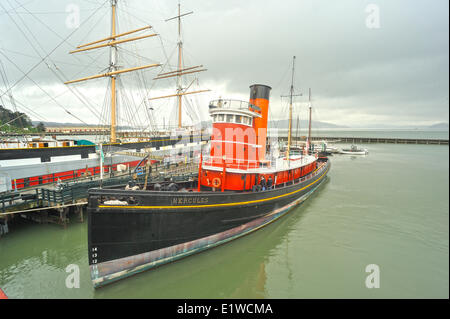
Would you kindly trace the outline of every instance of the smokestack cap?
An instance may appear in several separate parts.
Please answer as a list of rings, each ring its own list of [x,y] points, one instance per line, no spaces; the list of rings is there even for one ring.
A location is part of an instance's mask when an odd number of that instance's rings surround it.
[[[250,86],[250,100],[255,99],[265,99],[269,100],[270,92],[272,88],[269,86],[261,84],[255,84]]]

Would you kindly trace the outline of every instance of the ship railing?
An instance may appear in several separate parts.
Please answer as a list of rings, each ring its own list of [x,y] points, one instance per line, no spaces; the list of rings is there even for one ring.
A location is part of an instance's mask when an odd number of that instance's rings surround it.
[[[16,179],[12,181],[13,190],[21,190],[38,186],[50,184],[56,184],[60,182],[69,182],[76,181],[91,180],[95,177],[100,175],[100,167],[95,167],[97,168],[80,169],[72,171],[65,173],[54,173],[42,176],[37,176],[24,178],[20,179]],[[112,174],[116,167],[104,166],[104,174]],[[131,167],[128,168],[131,170]],[[116,166],[115,164],[112,166]]]
[[[296,183],[300,183],[305,181],[311,179],[317,175],[321,174],[324,169],[325,169],[327,165],[326,163],[322,163],[316,170],[315,169],[312,173],[302,177],[298,179]]]
[[[231,109],[246,110],[250,109],[250,108],[254,110],[261,111],[261,109],[257,106],[245,101],[238,100],[224,99],[219,99],[217,100],[213,100],[209,102],[209,108],[212,109],[216,108]]]
[[[224,163],[227,168],[246,170],[260,167],[258,166],[259,161],[255,160],[250,160],[234,159],[236,158],[230,159],[225,159],[224,161],[223,157],[219,156],[211,156],[204,159],[204,165],[223,167]]]
[[[38,199],[38,191],[36,188],[35,193],[22,194],[17,192],[9,192],[0,194],[0,214],[3,213],[14,210],[15,207],[20,207],[30,202],[37,203]]]

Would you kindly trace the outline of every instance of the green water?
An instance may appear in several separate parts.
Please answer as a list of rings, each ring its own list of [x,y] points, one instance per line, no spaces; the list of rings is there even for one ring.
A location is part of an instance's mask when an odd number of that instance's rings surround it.
[[[95,291],[91,285],[87,262],[86,223],[72,222],[66,230],[58,226],[30,224],[11,227],[11,232],[0,240],[0,286],[10,298],[449,298],[449,146],[371,144],[359,146],[367,147],[370,153],[367,157],[333,156],[328,180],[303,204],[278,221],[250,235],[214,249],[132,277]],[[380,271],[380,288],[367,289],[365,285],[366,276],[365,267],[369,264],[378,264]],[[70,264],[77,264],[80,268],[80,288],[67,289],[65,267]]]

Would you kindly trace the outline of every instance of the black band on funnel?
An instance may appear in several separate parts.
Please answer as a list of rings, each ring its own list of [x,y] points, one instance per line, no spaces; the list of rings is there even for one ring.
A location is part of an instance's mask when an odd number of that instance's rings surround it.
[[[265,99],[269,100],[269,99],[271,88],[270,86],[259,84],[255,84],[250,86],[250,100],[255,99]]]

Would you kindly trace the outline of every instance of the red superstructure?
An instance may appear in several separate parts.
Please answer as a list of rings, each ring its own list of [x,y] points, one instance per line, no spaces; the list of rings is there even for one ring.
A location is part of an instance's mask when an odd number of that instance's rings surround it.
[[[287,183],[308,174],[316,168],[316,157],[305,155],[266,159],[266,145],[270,87],[265,85],[258,84],[250,86],[250,102],[231,100],[215,100],[210,103],[210,112],[213,122],[213,132],[211,138],[211,146],[210,157],[200,163],[199,172],[199,190],[203,188],[222,191],[229,190],[239,191],[255,189],[256,185],[267,186],[267,181],[272,180],[268,184],[276,185]],[[265,182],[260,183],[263,177]]]

